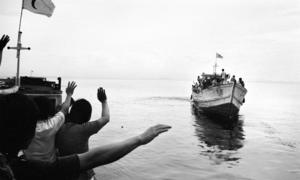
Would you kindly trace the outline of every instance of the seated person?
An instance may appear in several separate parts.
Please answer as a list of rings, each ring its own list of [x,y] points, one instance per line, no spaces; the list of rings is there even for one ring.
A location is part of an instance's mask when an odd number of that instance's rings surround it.
[[[212,86],[217,86],[218,84],[216,79],[213,79],[212,82]]]
[[[197,80],[200,84],[201,80],[200,76],[197,76]]]
[[[38,160],[54,162],[56,158],[55,137],[56,134],[65,121],[65,116],[68,111],[73,93],[76,86],[75,82],[69,82],[66,91],[67,96],[65,101],[62,106],[61,110],[53,116],[54,112],[54,107],[52,107],[49,99],[45,97],[38,97],[34,99],[40,111],[38,121],[36,127],[36,131],[35,136],[28,147],[24,152],[26,159],[33,160]]]
[[[208,81],[206,77],[205,77],[202,82],[203,86],[203,89],[206,89],[208,86]]]
[[[62,156],[87,152],[89,149],[88,143],[90,136],[96,133],[109,122],[110,117],[106,94],[104,88],[99,88],[97,94],[98,99],[102,104],[102,113],[101,118],[94,121],[89,121],[91,117],[92,109],[91,105],[88,101],[84,99],[80,99],[74,102],[71,109],[68,117],[68,121],[63,125],[57,134],[56,139],[56,144],[59,151],[59,155]],[[87,180],[91,179],[95,174],[92,169],[85,172],[82,172],[79,179],[82,180],[86,179]]]
[[[228,84],[228,80],[230,77],[230,75],[228,74],[226,74],[224,83],[227,84]]]
[[[207,82],[207,87],[210,87],[212,85],[212,81],[210,77],[207,77],[206,84]]]
[[[123,157],[138,147],[146,144],[150,142],[161,133],[168,131],[172,127],[165,125],[157,125],[149,128],[143,133],[137,136],[128,139],[121,142],[95,148],[87,152],[63,157],[58,157],[54,162],[22,159],[22,157],[18,157],[19,151],[28,147],[35,134],[35,130],[38,118],[38,109],[35,103],[25,95],[16,93],[0,97],[0,179],[31,180],[46,180],[75,179],[79,177],[79,172],[84,171],[99,166],[111,163]]]

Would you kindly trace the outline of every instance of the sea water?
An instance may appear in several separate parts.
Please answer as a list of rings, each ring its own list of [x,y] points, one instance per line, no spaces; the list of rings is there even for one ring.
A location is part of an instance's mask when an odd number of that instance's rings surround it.
[[[114,180],[153,180],[157,179],[191,180],[206,179],[210,180],[217,179],[250,179],[265,180],[300,179],[300,83],[245,82],[248,90],[245,103],[240,110],[239,121],[230,125],[222,123],[217,123],[218,119],[211,119],[194,111],[189,99],[191,94],[191,81],[159,80],[116,80],[94,79],[71,79],[76,81],[78,85],[74,94],[75,99],[84,98],[90,101],[93,107],[92,120],[98,119],[101,115],[101,105],[96,96],[97,88],[101,86],[106,89],[111,117],[108,124],[89,140],[90,148],[121,141],[137,135],[153,125],[158,124],[167,124],[173,127],[169,132],[163,134],[147,145],[138,148],[117,162],[96,168],[95,169],[97,179]],[[63,83],[67,83],[66,78]]]

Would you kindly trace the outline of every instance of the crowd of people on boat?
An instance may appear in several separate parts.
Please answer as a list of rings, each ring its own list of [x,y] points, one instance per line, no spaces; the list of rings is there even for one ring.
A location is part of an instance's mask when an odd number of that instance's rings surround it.
[[[234,74],[230,79],[230,75],[225,73],[225,71],[223,68],[221,74],[206,74],[202,73],[201,78],[199,75],[197,78],[197,82],[195,82],[192,86],[192,90],[197,93],[199,93],[201,90],[206,89],[212,87],[218,86],[223,84],[236,83],[237,83],[243,87],[245,87],[245,84],[242,78],[238,78],[240,79],[237,81]]]
[[[0,95],[0,180],[11,180],[68,179],[77,179],[84,180],[95,179],[95,174],[93,168],[117,161],[138,147],[149,143],[160,134],[168,131],[171,127],[167,125],[159,124],[151,127],[142,133],[138,135],[120,142],[101,146],[89,150],[89,138],[103,128],[110,120],[110,115],[107,97],[105,90],[101,87],[97,89],[97,98],[102,106],[102,110],[101,117],[93,121],[91,120],[92,105],[85,99],[75,100],[72,98],[74,91],[77,86],[75,82],[69,82],[65,90],[66,98],[64,102],[58,107],[53,107],[53,105],[47,97],[41,96],[33,98],[21,93],[15,93],[4,95]],[[9,40],[6,36],[0,40],[0,54]]]

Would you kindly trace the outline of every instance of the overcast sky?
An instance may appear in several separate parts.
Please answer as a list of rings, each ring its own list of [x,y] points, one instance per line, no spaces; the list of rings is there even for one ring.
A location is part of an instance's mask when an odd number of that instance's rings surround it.
[[[225,71],[247,80],[300,81],[300,0],[295,0],[137,0],[52,0],[56,7],[51,18],[24,10],[22,26],[23,35],[22,40],[23,45],[32,47],[32,51],[21,51],[21,75],[29,75],[32,70],[34,75],[41,76],[84,77],[105,78],[122,78],[131,79],[141,78],[151,79],[164,78],[194,80],[198,74],[212,72],[212,66],[215,60],[216,52],[220,53],[224,58],[219,60],[219,72],[221,67],[225,68]],[[16,46],[17,34],[21,4],[21,0],[0,0],[0,33],[9,35],[11,39],[9,46]],[[0,76],[13,76],[16,72],[16,64],[15,51],[5,49],[0,72]]]

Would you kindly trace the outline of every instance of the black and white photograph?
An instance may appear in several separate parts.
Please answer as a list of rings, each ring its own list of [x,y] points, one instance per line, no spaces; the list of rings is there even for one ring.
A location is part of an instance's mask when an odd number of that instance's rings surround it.
[[[192,180],[300,180],[300,0],[294,0],[81,0],[0,0],[0,180]]]

